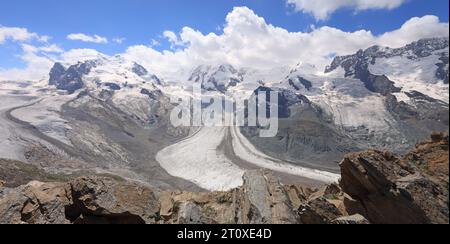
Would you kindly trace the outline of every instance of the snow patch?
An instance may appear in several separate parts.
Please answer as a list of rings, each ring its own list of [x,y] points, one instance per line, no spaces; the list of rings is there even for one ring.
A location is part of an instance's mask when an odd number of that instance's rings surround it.
[[[243,185],[243,178],[244,170],[239,167],[226,158],[223,152],[220,152],[218,149],[225,137],[226,127],[204,127],[198,132],[185,140],[168,147],[162,150],[157,154],[156,159],[159,163],[170,175],[182,178],[190,181],[205,189],[212,191],[226,191]]]
[[[403,92],[418,91],[433,98],[449,103],[449,85],[444,83],[435,76],[437,68],[436,64],[441,63],[439,55],[431,55],[427,57],[415,59],[413,59],[403,56],[397,56],[389,58],[381,58],[377,59],[375,64],[369,66],[370,72],[376,75],[385,75],[394,82],[396,86],[402,88]],[[402,97],[398,97],[396,98],[403,99]]]
[[[328,172],[296,166],[279,160],[266,155],[255,148],[250,141],[241,134],[238,127],[233,127],[231,132],[232,136],[232,143],[235,154],[240,158],[254,165],[267,169],[292,175],[294,175],[327,183],[337,183],[340,178],[340,175]]]

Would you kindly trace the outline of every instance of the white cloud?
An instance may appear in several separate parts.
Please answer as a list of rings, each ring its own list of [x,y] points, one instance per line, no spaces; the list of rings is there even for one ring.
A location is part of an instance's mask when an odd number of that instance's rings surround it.
[[[72,33],[74,34],[69,34],[67,37],[67,39],[77,41],[87,42],[101,44],[106,44],[108,43],[108,39],[104,37],[102,37],[98,35],[94,35],[92,36],[81,33]]]
[[[126,40],[126,38],[120,37],[116,38],[113,38],[112,40],[114,43],[121,44]]]
[[[0,25],[0,44],[3,44],[6,40],[10,40],[18,42],[23,42],[32,40],[36,40],[42,42],[46,42],[51,38],[48,36],[41,36],[35,33],[30,32],[25,28],[9,27],[5,27]]]
[[[260,69],[269,69],[282,66],[293,66],[300,62],[315,64],[321,70],[331,62],[331,58],[335,55],[345,55],[354,53],[360,49],[364,49],[376,44],[384,46],[400,47],[422,38],[449,36],[449,24],[440,22],[437,16],[416,17],[411,19],[398,29],[377,36],[367,30],[361,30],[353,32],[347,32],[328,26],[312,28],[310,32],[290,32],[285,29],[268,24],[264,19],[258,16],[250,9],[246,7],[237,7],[227,15],[222,34],[211,33],[205,34],[190,27],[185,27],[178,33],[169,30],[162,35],[177,47],[170,50],[159,51],[153,48],[158,42],[153,42],[148,45],[139,45],[128,47],[123,55],[141,64],[154,73],[165,78],[179,78],[182,71],[188,71],[200,64],[219,64],[228,63],[238,68],[245,67]],[[49,73],[48,59],[39,54],[58,48],[50,48],[46,50],[42,47],[24,46],[23,60],[28,63],[28,72],[38,78]],[[73,63],[105,56],[94,49],[75,49],[60,53],[54,53],[55,59],[68,63]],[[0,79],[5,77],[6,70],[2,70],[0,74]],[[38,76],[39,71],[42,76]]]
[[[163,37],[167,38],[171,45],[172,50],[178,46],[183,46],[184,44],[182,40],[180,40],[176,33],[172,32],[174,31],[168,31],[168,30],[163,32]]]
[[[39,51],[43,51],[42,48],[33,46],[28,44],[24,44],[21,46],[23,53],[19,56],[26,65],[26,67],[22,69],[15,68],[9,69],[0,69],[0,80],[13,80],[17,81],[30,80],[36,80],[43,79],[50,69],[54,63],[54,61],[51,57],[44,53],[38,53]]]
[[[60,62],[71,64],[84,61],[96,59],[107,56],[93,49],[73,49],[63,53],[60,57]]]
[[[413,40],[415,40],[432,37],[449,37],[449,23],[441,23],[438,17],[430,15],[421,18],[415,17],[407,21],[400,29],[390,32],[385,33],[378,38],[378,44],[387,46],[392,47],[400,47],[405,45],[409,43]]]
[[[440,23],[438,18],[434,16],[427,16],[420,18],[414,18],[405,23],[401,28],[377,37],[367,30],[361,30],[353,32],[345,32],[339,29],[328,27],[313,28],[312,32],[290,32],[282,28],[271,25],[248,8],[244,7],[237,7],[227,16],[223,34],[219,35],[214,33],[204,34],[189,27],[184,27],[178,35],[172,32],[167,32],[163,35],[174,43],[182,43],[184,48],[173,51],[164,51],[160,52],[148,46],[141,45],[129,47],[126,53],[127,56],[142,64],[152,71],[162,75],[171,76],[177,72],[179,67],[189,71],[194,65],[228,63],[238,67],[249,67],[263,69],[267,69],[280,66],[292,66],[301,61],[314,64],[322,69],[331,62],[330,57],[334,55],[344,55],[351,54],[360,49],[364,49],[377,44],[387,46],[402,46],[422,38],[441,36],[448,36],[448,23]]]
[[[40,51],[48,53],[62,53],[65,51],[62,48],[55,44],[51,44],[51,45],[42,46],[38,48],[39,50]]]
[[[344,8],[353,9],[357,11],[360,11],[372,9],[392,9],[396,8],[400,6],[408,0],[287,0],[287,3],[294,6],[296,10],[302,12],[311,14],[318,20],[324,20],[330,17],[330,15],[336,11],[336,10]]]
[[[53,45],[38,47],[27,44],[22,44],[21,48],[23,52],[20,56],[20,58],[26,65],[26,67],[21,69],[16,68],[8,69],[0,69],[0,80],[12,80],[17,81],[46,79],[50,70],[55,62],[61,62],[67,65],[73,64],[79,62],[96,59],[100,57],[105,57],[107,56],[93,49],[73,49],[65,52],[57,46]]]
[[[161,45],[161,44],[158,40],[154,39],[152,39],[150,45],[151,47],[155,47]]]

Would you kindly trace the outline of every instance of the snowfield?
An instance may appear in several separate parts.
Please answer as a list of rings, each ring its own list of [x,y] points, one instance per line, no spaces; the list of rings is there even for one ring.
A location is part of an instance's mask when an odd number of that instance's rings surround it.
[[[403,92],[418,91],[433,98],[449,103],[449,85],[444,83],[435,76],[435,72],[429,72],[437,69],[436,64],[440,62],[439,60],[440,56],[436,55],[432,55],[428,57],[417,59],[409,59],[403,56],[399,56],[388,58],[383,58],[377,59],[375,64],[369,66],[370,72],[376,75],[385,75],[394,82],[396,86],[402,88]],[[404,101],[408,101],[403,95],[396,94],[398,99]]]
[[[293,165],[287,162],[284,162],[266,155],[258,150],[249,140],[242,135],[238,127],[231,127],[232,140],[233,148],[236,156],[254,165],[258,166],[262,168],[268,169],[279,172],[302,177],[326,183],[336,183],[340,180],[340,175],[318,170],[310,169],[298,166]]]
[[[25,144],[21,138],[24,136],[19,127],[15,124],[8,120],[5,113],[9,110],[20,106],[24,106],[28,104],[35,102],[27,98],[22,97],[18,96],[11,96],[0,94],[0,154],[0,158],[3,158],[17,160],[23,160],[24,158],[23,152]]]
[[[335,183],[340,179],[340,175],[322,171],[300,167],[270,157],[259,151],[242,135],[237,127],[203,127],[194,135],[164,149],[157,154],[156,159],[159,163],[170,175],[182,178],[190,181],[205,189],[212,191],[223,191],[232,189],[241,186],[243,183],[242,177],[245,170],[239,167],[219,149],[220,145],[224,142],[226,133],[231,130],[232,143],[234,152],[238,158],[246,162],[259,167],[279,172],[302,177],[325,183]]]
[[[157,154],[156,159],[159,163],[170,175],[182,178],[190,181],[205,189],[213,191],[224,191],[238,187],[243,184],[242,178],[245,171],[225,157],[224,153],[217,150],[225,137],[226,127],[205,127],[192,136],[182,141],[164,149]]]
[[[76,94],[72,95],[51,95],[43,98],[34,104],[30,106],[24,107],[13,111],[11,115],[18,119],[28,123],[36,127],[39,131],[48,136],[68,145],[72,145],[70,141],[66,136],[66,132],[71,129],[67,124],[67,121],[61,118],[60,114],[62,105],[75,98]]]

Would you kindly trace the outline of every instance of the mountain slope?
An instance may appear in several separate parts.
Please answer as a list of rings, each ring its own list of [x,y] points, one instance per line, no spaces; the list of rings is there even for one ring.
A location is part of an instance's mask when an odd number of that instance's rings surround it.
[[[399,49],[384,48],[376,46],[349,56],[336,57],[323,74],[313,66],[301,63],[281,82],[272,84],[272,89],[279,87],[283,93],[289,92],[307,98],[306,104],[283,104],[282,109],[289,112],[287,117],[280,118],[280,130],[276,138],[258,138],[258,128],[243,128],[244,133],[258,148],[272,156],[300,162],[305,160],[317,164],[325,164],[337,170],[337,163],[332,164],[333,158],[342,156],[345,152],[368,148],[389,149],[401,153],[406,151],[425,138],[433,131],[448,131],[449,122],[448,107],[448,94],[449,88],[446,76],[442,75],[448,67],[448,38],[423,39]],[[410,75],[415,79],[403,79],[413,69],[418,71]],[[406,61],[410,62],[406,66],[402,66]]]

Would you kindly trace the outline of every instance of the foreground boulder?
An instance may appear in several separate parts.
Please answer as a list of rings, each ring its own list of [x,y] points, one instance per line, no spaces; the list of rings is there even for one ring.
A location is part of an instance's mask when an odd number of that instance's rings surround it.
[[[425,224],[430,223],[449,224],[448,165],[448,136],[434,135],[432,141],[418,145],[415,151],[402,158],[395,156],[388,152],[370,151],[348,155],[341,163],[342,175],[341,186],[344,192],[360,202],[364,207],[364,214],[372,223],[389,224]]]
[[[71,202],[66,190],[66,184],[60,183],[44,183],[33,181],[26,185],[13,189],[8,189],[6,188],[0,189],[0,224],[22,224],[26,223],[31,224],[68,224],[71,222],[65,218],[65,209]]]
[[[97,177],[84,177],[73,180],[68,183],[47,183],[33,182],[17,188],[1,188],[0,193],[0,223],[29,224],[142,224],[169,223],[195,224],[206,223],[252,223],[256,224],[275,223],[296,223],[297,219],[294,211],[283,187],[269,171],[255,171],[247,173],[244,177],[246,182],[243,187],[229,192],[196,193],[184,192],[165,192],[135,183],[117,181],[109,178]]]

